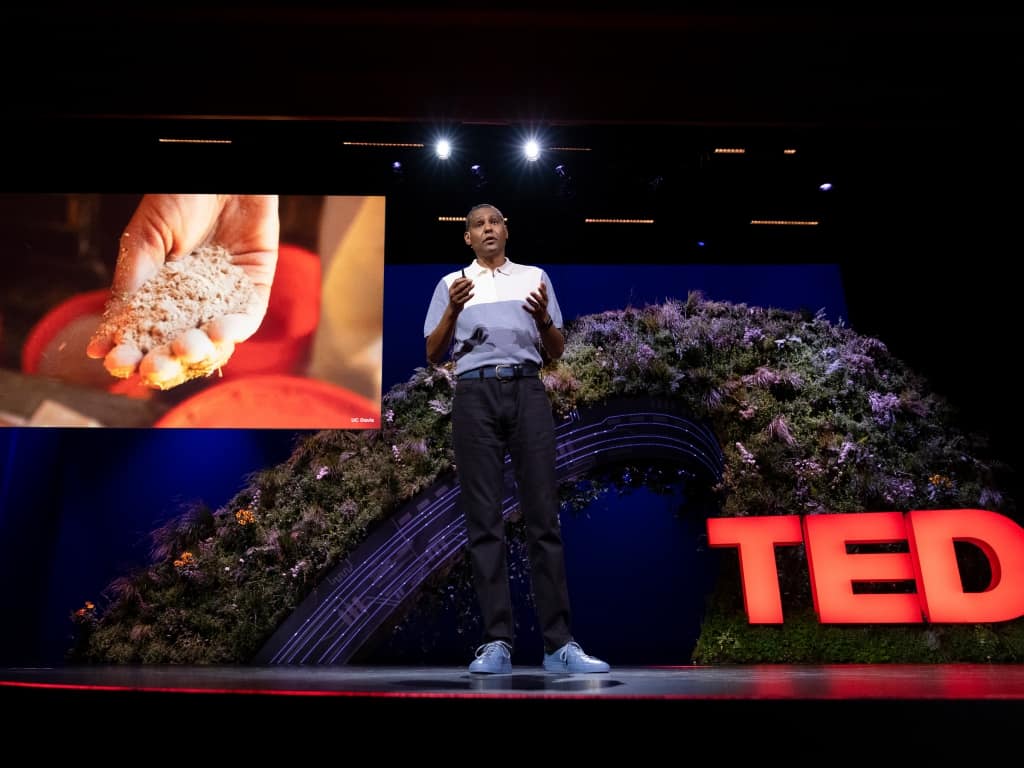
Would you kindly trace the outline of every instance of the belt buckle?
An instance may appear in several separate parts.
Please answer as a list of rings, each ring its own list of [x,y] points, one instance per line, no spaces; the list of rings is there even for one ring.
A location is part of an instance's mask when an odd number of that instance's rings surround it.
[[[515,378],[515,364],[500,364],[495,366],[495,378],[500,381],[511,380]],[[511,369],[510,375],[504,376],[500,373],[503,368]]]

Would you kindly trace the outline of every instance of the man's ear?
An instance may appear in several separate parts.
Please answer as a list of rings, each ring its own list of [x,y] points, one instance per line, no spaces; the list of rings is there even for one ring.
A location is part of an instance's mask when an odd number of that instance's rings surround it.
[[[471,246],[471,241],[470,234],[467,230],[465,233],[464,231],[464,241],[467,246]]]

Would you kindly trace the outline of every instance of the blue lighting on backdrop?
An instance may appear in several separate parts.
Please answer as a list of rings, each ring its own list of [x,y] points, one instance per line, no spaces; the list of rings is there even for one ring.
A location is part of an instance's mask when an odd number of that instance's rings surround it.
[[[22,632],[0,632],[0,662],[55,663],[69,647],[69,613],[87,600],[94,601],[111,580],[148,561],[150,531],[182,511],[186,504],[202,501],[215,510],[244,486],[246,475],[286,459],[299,432],[283,430],[229,430],[0,428],[0,455],[6,456],[0,490],[0,581],[5,597],[5,629],[19,623]]]

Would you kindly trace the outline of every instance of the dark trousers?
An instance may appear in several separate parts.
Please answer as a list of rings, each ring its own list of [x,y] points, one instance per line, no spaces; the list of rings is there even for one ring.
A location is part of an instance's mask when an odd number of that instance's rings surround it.
[[[507,448],[515,471],[518,500],[527,528],[532,587],[546,652],[550,652],[570,641],[570,612],[556,491],[554,426],[550,402],[542,382],[535,376],[503,381],[495,379],[458,381],[453,403],[453,443],[475,583],[482,612],[485,643],[501,639],[512,644],[514,631],[502,510],[504,456]]]

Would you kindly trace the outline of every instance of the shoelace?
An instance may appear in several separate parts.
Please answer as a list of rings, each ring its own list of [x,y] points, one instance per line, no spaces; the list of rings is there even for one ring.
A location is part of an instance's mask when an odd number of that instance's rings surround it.
[[[507,645],[500,641],[494,641],[482,645],[478,647],[475,653],[475,658],[489,657],[497,653],[506,656],[510,656],[510,651]]]
[[[569,654],[571,649],[575,649],[580,657],[585,660],[591,660],[591,657],[586,654],[578,643],[574,641],[570,641],[564,648],[560,656],[560,660],[563,662],[567,662]]]

